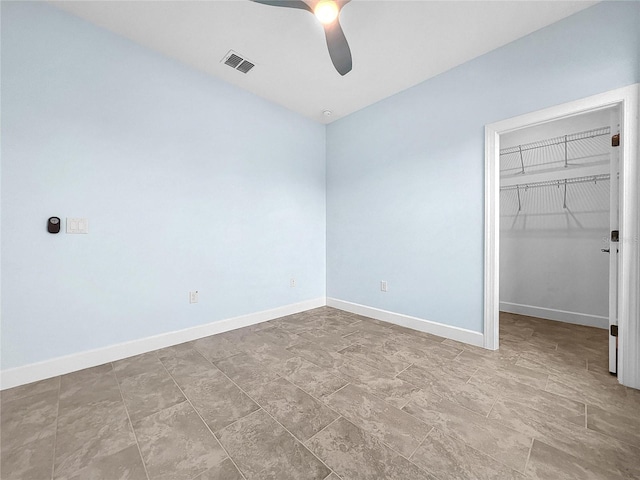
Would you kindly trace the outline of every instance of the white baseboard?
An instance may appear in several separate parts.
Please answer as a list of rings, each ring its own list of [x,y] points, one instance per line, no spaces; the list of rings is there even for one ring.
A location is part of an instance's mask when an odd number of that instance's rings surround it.
[[[337,308],[349,312],[406,327],[458,341],[476,346],[483,347],[483,335],[482,333],[443,324],[419,318],[370,307],[333,298],[327,298],[327,306]]]
[[[606,329],[609,327],[609,321],[607,317],[561,310],[520,304],[508,302],[500,302],[500,311],[511,313],[524,315],[562,322]]]
[[[0,389],[5,389],[95,366],[155,350],[216,334],[259,323],[326,305],[326,299],[322,297],[314,299],[254,313],[213,322],[184,329],[126,342],[101,348],[69,355],[6,370],[0,372]]]

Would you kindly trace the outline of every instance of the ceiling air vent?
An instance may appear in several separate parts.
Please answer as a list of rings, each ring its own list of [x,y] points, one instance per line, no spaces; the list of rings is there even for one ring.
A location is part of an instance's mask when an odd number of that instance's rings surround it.
[[[230,50],[224,57],[221,62],[245,74],[249,72],[255,65],[254,63],[248,60],[234,51]]]
[[[240,71],[245,74],[251,70],[255,65],[252,63],[246,60],[244,60],[237,68],[238,71]]]

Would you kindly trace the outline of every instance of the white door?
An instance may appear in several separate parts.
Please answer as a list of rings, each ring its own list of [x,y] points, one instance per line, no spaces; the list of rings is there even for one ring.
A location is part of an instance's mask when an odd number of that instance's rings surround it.
[[[610,212],[610,230],[607,247],[603,248],[603,252],[609,251],[609,371],[613,374],[617,374],[617,364],[618,342],[617,332],[618,320],[618,274],[619,244],[614,232],[619,231],[619,155],[620,147],[613,146],[613,138],[612,143],[610,159],[610,203],[611,207]],[[615,121],[612,121],[612,126],[611,131],[612,135],[619,134],[619,125],[618,114],[617,112],[611,116],[615,116]]]

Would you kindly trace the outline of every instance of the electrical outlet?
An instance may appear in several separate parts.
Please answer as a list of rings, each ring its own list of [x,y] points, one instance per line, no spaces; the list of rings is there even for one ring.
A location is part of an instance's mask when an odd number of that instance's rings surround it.
[[[388,291],[387,286],[387,281],[381,281],[380,284],[380,289],[382,292],[386,292]]]
[[[192,291],[194,292],[189,292],[189,303],[193,304],[194,303],[198,303],[198,291]]]
[[[290,288],[295,288],[296,286],[296,279],[294,278],[290,278]]]

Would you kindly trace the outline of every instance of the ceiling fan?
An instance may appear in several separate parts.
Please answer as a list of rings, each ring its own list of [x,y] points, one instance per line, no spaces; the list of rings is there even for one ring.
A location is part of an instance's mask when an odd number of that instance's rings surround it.
[[[309,3],[302,0],[252,0],[253,2],[271,6],[293,8],[305,10],[315,15],[323,25],[328,49],[331,60],[338,73],[343,76],[352,70],[352,61],[351,52],[347,41],[339,22],[339,16],[341,9],[351,0],[309,0]]]

